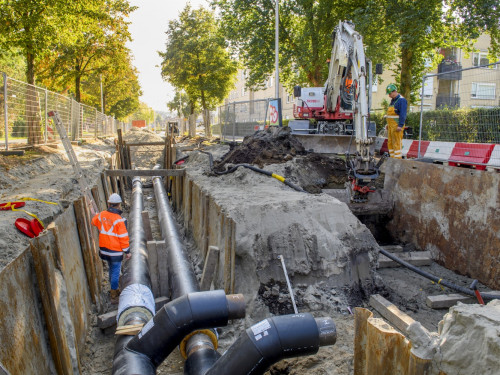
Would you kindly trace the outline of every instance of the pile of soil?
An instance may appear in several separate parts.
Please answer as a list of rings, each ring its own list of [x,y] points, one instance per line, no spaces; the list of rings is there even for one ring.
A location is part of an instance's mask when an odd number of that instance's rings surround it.
[[[228,152],[216,166],[216,169],[223,170],[226,164],[255,164],[262,168],[266,164],[284,163],[292,159],[298,155],[305,155],[306,151],[302,144],[292,136],[288,127],[281,128],[269,128],[265,130],[256,132],[251,136],[245,137],[242,143]]]

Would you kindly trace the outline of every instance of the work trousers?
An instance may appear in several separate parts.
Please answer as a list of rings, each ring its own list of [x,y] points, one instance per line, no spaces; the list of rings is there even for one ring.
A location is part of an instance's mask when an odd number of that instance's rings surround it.
[[[111,289],[115,289],[114,290],[118,289],[119,285],[119,280],[121,268],[121,261],[117,262],[112,262],[108,260],[109,272],[109,282],[110,280]]]
[[[402,159],[402,148],[403,130],[399,131],[397,129],[398,127],[396,123],[393,124],[389,123],[387,128],[388,134],[388,147],[391,158],[395,158]]]

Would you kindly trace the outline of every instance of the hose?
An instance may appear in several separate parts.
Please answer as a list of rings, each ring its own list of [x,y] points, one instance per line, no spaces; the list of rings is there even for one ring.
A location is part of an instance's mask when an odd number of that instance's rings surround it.
[[[294,184],[283,177],[272,172],[264,170],[248,164],[238,164],[226,170],[221,172],[216,170],[213,165],[213,158],[212,154],[206,151],[200,150],[195,150],[200,152],[209,156],[210,167],[213,173],[217,175],[222,175],[232,173],[240,167],[247,168],[254,171],[274,178],[295,190],[300,192],[307,193],[299,186]]]
[[[426,278],[438,284],[462,293],[470,296],[475,297],[476,296],[473,290],[463,287],[457,285],[424,271],[397,257],[383,249],[378,250],[384,255],[394,261],[413,271]],[[485,299],[491,300],[496,299],[500,299],[500,296],[493,295],[485,293],[480,293],[484,300]]]

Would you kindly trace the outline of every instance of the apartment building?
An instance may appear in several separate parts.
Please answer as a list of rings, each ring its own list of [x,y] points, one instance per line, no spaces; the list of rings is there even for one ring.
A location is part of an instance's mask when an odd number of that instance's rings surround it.
[[[423,90],[424,97],[423,104],[423,111],[446,107],[482,107],[489,108],[500,105],[500,93],[497,89],[500,85],[500,66],[468,70],[461,72],[454,72],[462,69],[471,68],[492,63],[487,57],[490,40],[489,35],[481,35],[475,44],[477,51],[468,55],[459,48],[442,49],[441,54],[445,57],[436,70],[429,74],[440,74],[428,78],[425,82]],[[274,74],[266,81],[263,89],[254,91],[246,88],[246,70],[240,70],[235,88],[226,99],[226,103],[275,98],[275,79]],[[384,88],[390,83],[395,81],[393,72],[388,67],[384,67],[384,72],[379,83],[376,79],[372,87],[372,110],[379,110],[383,108],[383,100],[389,100]],[[281,84],[279,91],[282,100],[282,107],[283,119],[292,119],[294,98]],[[421,102],[416,105],[410,106],[410,111],[420,111]]]

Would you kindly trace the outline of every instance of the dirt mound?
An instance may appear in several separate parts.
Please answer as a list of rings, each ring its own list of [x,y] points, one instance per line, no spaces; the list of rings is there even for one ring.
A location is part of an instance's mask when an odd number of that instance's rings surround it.
[[[306,151],[300,142],[291,136],[289,127],[271,128],[257,132],[250,136],[245,137],[242,144],[232,149],[223,157],[221,162],[215,167],[220,170],[227,164],[255,164],[262,168],[265,164],[283,163],[291,159],[297,155],[305,155]]]

